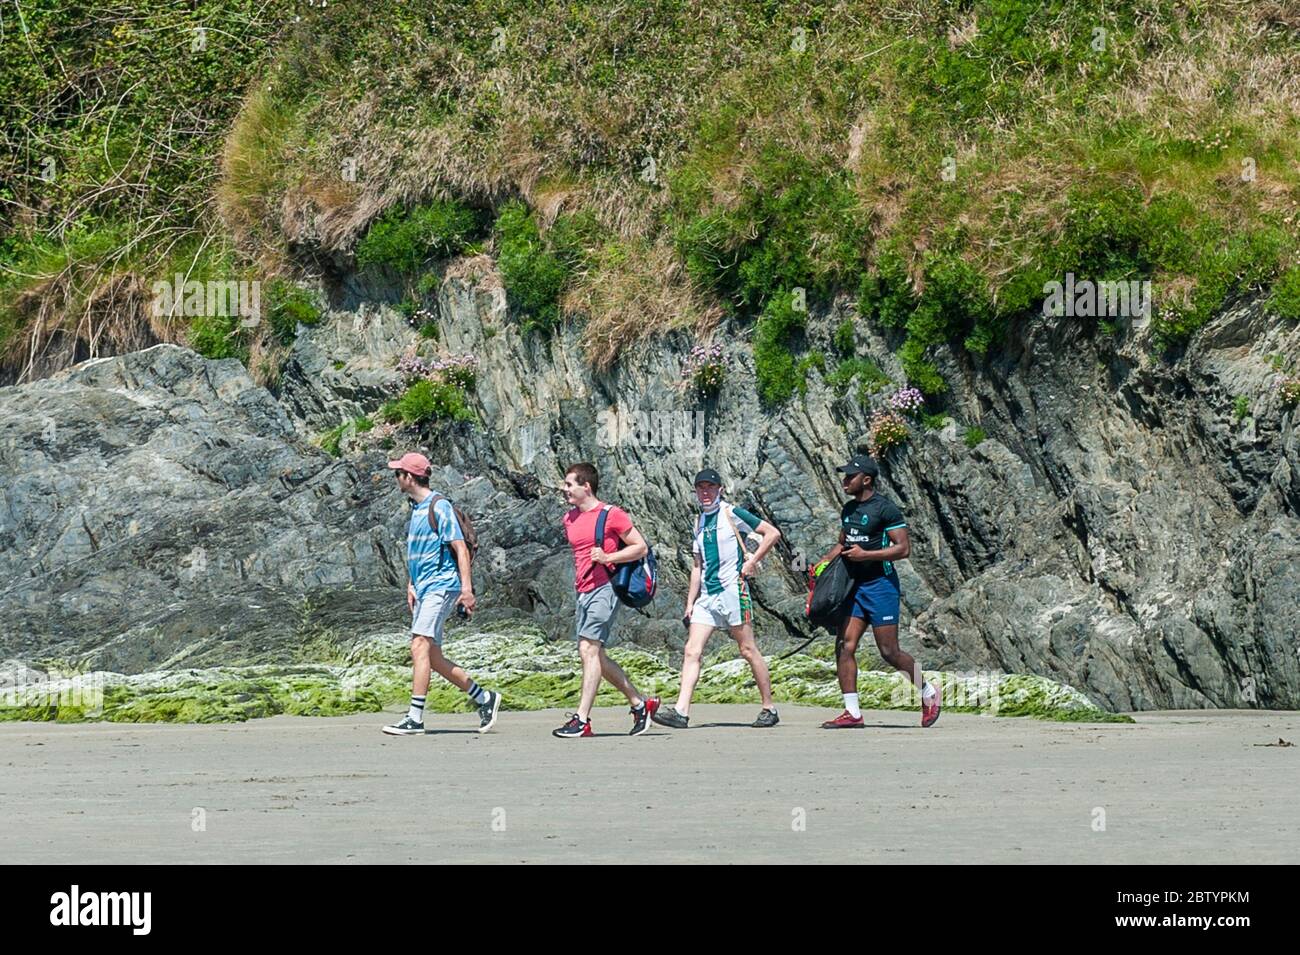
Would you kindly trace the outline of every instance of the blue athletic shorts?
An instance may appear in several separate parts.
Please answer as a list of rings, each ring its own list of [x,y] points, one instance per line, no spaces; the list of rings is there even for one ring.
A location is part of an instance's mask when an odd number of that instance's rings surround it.
[[[853,594],[851,616],[865,619],[872,627],[897,625],[899,621],[900,595],[900,587],[896,575],[886,574],[874,579],[861,582]]]

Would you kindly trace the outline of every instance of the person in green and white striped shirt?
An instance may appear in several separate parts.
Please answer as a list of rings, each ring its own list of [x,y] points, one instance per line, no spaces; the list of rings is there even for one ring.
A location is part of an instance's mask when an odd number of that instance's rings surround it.
[[[701,511],[695,522],[693,545],[693,566],[683,621],[688,622],[688,638],[684,652],[679,697],[674,707],[660,707],[652,717],[656,723],[673,728],[688,728],[690,703],[700,673],[703,650],[715,628],[727,628],[752,671],[762,699],[762,709],[753,727],[773,727],[780,721],[772,699],[770,673],[753,637],[752,608],[747,578],[755,576],[760,559],[780,540],[780,530],[752,513],[722,500],[722,479],[716,470],[706,468],[695,475],[695,492]],[[762,541],[752,555],[745,550],[744,538],[756,533]]]

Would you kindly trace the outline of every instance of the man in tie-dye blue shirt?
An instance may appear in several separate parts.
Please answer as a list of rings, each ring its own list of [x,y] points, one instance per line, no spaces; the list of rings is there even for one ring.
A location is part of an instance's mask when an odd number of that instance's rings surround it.
[[[466,672],[443,656],[441,647],[445,622],[458,604],[469,614],[476,608],[470,569],[471,556],[451,502],[430,490],[431,464],[424,455],[409,452],[387,466],[396,472],[399,489],[409,498],[411,509],[407,533],[408,606],[412,613],[412,636],[413,684],[411,704],[404,719],[383,729],[389,735],[424,734],[424,711],[431,672],[435,672],[467,693],[479,709],[480,732],[487,732],[495,724],[501,701],[500,693],[481,688]],[[432,506],[434,521],[429,520]]]

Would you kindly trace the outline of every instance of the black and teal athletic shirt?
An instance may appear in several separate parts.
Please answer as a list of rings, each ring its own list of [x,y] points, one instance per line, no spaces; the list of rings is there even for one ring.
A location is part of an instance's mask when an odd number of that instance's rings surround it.
[[[901,511],[892,501],[878,492],[862,503],[853,498],[844,504],[841,514],[841,522],[845,539],[844,546],[846,550],[856,544],[866,550],[879,550],[891,546],[887,531],[907,527]],[[892,561],[855,561],[845,560],[844,563],[855,580],[870,580],[893,572]]]

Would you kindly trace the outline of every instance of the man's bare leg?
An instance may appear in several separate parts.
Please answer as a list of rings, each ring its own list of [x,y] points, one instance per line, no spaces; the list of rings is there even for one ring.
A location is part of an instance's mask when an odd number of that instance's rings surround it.
[[[923,686],[923,677],[919,666],[911,655],[902,650],[898,642],[897,625],[873,627],[873,633],[877,647],[884,661],[900,672],[905,673],[919,691]]]
[[[431,641],[424,641],[430,644],[429,657],[429,663],[433,671],[463,691],[467,691],[471,683],[471,678],[465,670],[447,659],[443,654],[441,648]],[[426,677],[426,688],[428,682]]]
[[[700,623],[692,623],[689,628],[687,641],[685,646],[680,679],[679,697],[673,709],[682,716],[689,716],[689,706],[701,671],[703,651],[714,629],[711,625]]]
[[[729,628],[731,635],[736,641],[741,655],[750,667],[759,690],[763,709],[775,709],[772,697],[770,672],[763,656],[757,647],[753,634],[752,623]]]
[[[866,619],[850,616],[842,623],[837,641],[837,672],[841,691],[846,694],[857,692],[858,670],[856,660],[856,653],[859,641],[866,629]]]
[[[578,643],[582,664],[582,685],[578,716],[583,722],[587,722],[597,694],[602,673],[601,654],[602,649],[598,640],[580,636]]]
[[[412,696],[417,697],[425,697],[430,683],[431,665],[430,649],[433,645],[433,641],[428,637],[413,635],[411,645],[411,654],[413,662],[413,683]]]
[[[604,678],[624,694],[633,708],[637,708],[641,706],[643,699],[622,668],[608,656],[603,645],[598,644],[601,673]]]

